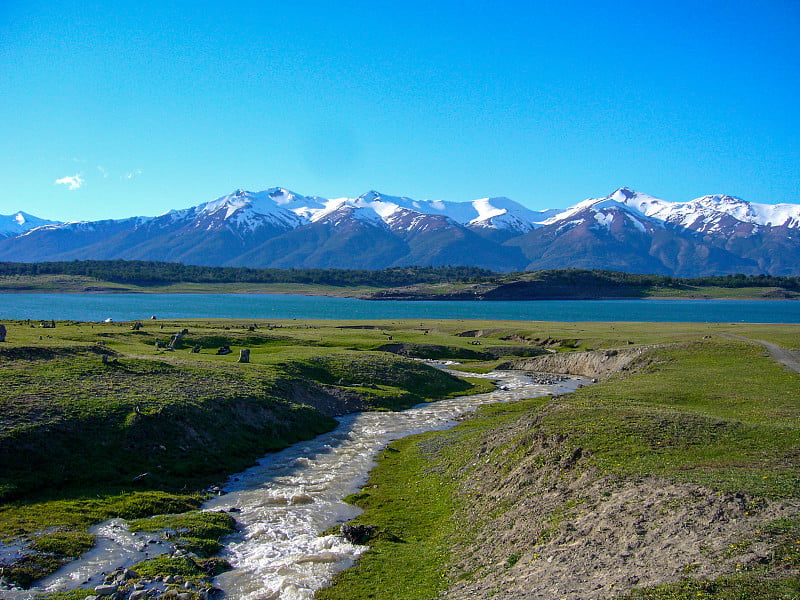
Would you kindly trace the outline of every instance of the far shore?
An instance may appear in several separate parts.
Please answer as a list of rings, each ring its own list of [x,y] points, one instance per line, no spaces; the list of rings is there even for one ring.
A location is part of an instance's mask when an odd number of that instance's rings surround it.
[[[386,288],[371,287],[342,287],[327,285],[299,284],[247,284],[227,283],[213,284],[179,283],[155,286],[136,285],[78,281],[70,277],[57,282],[49,278],[43,281],[29,282],[9,281],[10,278],[0,277],[0,294],[217,294],[294,295],[361,299],[382,302],[405,301],[496,301],[493,299],[462,295],[404,292],[388,296]],[[634,295],[601,295],[590,297],[583,295],[528,298],[497,298],[496,300],[536,301],[541,300],[742,300],[796,301],[800,298],[800,294],[792,294],[773,288],[699,288],[695,290],[669,290],[669,293]]]

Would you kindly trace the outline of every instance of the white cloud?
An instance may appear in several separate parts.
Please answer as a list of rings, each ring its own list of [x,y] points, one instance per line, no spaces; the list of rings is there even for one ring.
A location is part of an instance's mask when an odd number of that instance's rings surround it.
[[[72,176],[68,176],[55,180],[54,184],[64,185],[68,186],[68,190],[76,190],[82,187],[84,183],[84,181],[80,174],[77,174]]]
[[[125,175],[125,179],[130,180],[134,178],[134,177],[142,174],[142,170],[141,169],[137,169],[134,171],[130,172]]]
[[[97,168],[103,177],[104,178],[108,178],[109,174],[108,170],[102,166],[98,164]]]

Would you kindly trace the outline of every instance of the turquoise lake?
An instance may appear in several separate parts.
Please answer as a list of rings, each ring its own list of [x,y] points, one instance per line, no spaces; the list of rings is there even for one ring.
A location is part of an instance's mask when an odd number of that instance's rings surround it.
[[[313,296],[255,294],[0,294],[0,319],[39,319],[101,321],[110,318],[117,322],[155,317],[161,318],[306,319],[491,319],[537,321],[747,322],[758,323],[800,323],[800,301],[736,300],[604,300],[486,301],[375,301]]]

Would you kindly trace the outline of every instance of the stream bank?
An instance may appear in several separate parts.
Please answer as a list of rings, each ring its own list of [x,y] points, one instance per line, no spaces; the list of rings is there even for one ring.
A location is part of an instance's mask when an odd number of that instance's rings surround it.
[[[708,337],[688,343],[659,346],[627,364],[626,376],[610,377],[572,394],[484,409],[452,430],[400,440],[385,454],[356,501],[366,510],[355,523],[387,531],[405,543],[379,538],[354,569],[342,573],[333,586],[318,593],[319,600],[342,600],[355,597],[398,600],[436,596],[452,600],[598,600],[612,598],[659,600],[693,598],[767,600],[796,597],[800,590],[800,484],[796,449],[800,446],[800,380],[770,359],[759,345]],[[432,526],[431,515],[409,502],[407,490],[415,486],[447,497]],[[553,355],[562,368],[587,368],[610,361],[620,354]]]
[[[214,579],[214,584],[226,597],[247,600],[268,598],[311,599],[315,590],[329,583],[334,574],[350,566],[366,547],[351,544],[338,536],[319,537],[322,532],[357,515],[361,511],[341,500],[362,486],[374,464],[374,455],[391,440],[419,432],[452,427],[466,414],[485,404],[507,402],[527,397],[570,392],[585,382],[579,378],[570,378],[548,385],[537,383],[527,374],[512,372],[494,372],[480,377],[501,381],[500,387],[491,393],[460,397],[424,404],[402,412],[369,412],[343,416],[333,431],[264,457],[253,467],[229,479],[223,489],[225,493],[208,501],[202,510],[224,511],[234,516],[238,523],[238,532],[224,541],[225,546],[220,556],[235,568]],[[52,592],[88,580],[87,595],[98,582],[96,574],[92,580],[82,559],[68,565],[46,581],[46,587],[37,587],[32,592]],[[133,566],[135,555],[125,558],[118,555],[101,564],[93,563],[93,571],[108,572]],[[135,580],[117,586],[119,598],[130,598]],[[142,540],[136,539],[133,545],[141,548]]]

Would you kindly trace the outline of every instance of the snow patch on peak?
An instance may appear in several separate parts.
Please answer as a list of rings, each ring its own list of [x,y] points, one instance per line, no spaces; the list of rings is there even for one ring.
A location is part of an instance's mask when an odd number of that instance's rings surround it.
[[[327,223],[337,226],[349,221],[357,220],[371,225],[386,228],[387,226],[384,220],[371,204],[357,205],[347,199],[336,203],[331,203],[330,209],[322,211],[314,215],[313,220],[315,222]]]
[[[614,218],[613,214],[606,212],[597,212],[593,215],[595,220],[599,226],[608,230],[610,228]]]
[[[476,214],[467,224],[473,226],[508,230],[521,233],[525,233],[535,228],[549,217],[553,211],[531,211],[518,203],[505,197],[493,197],[474,200],[471,205]]]
[[[707,195],[686,203],[684,213],[694,212],[707,217],[715,216],[720,213],[729,215],[738,220],[743,222],[761,226],[785,226],[793,228],[800,228],[800,205],[790,204],[767,204],[751,203],[734,196],[724,195]]]
[[[661,213],[669,212],[674,207],[674,203],[668,202],[644,193],[637,192],[628,188],[624,187],[617,190],[608,197],[637,211],[645,216],[652,217],[656,217]]]
[[[721,194],[704,196],[688,202],[670,202],[623,187],[604,198],[590,198],[547,219],[544,224],[549,225],[573,219],[584,211],[595,212],[599,211],[620,210],[626,211],[636,227],[662,226],[666,223],[676,226],[704,232],[721,232],[740,223],[746,223],[755,226],[780,226],[800,228],[800,205],[782,204],[774,205],[750,203],[734,196]],[[604,218],[595,220],[605,222]]]
[[[628,199],[636,197],[638,193],[630,188],[624,186],[619,188],[608,197],[623,202]]]
[[[475,200],[471,203],[479,215],[472,221],[483,221],[508,213],[508,209],[495,206],[490,198],[484,198]]]
[[[585,200],[566,210],[559,212],[545,221],[543,225],[550,225],[567,221],[573,222],[581,213],[588,212],[598,226],[609,229],[614,221],[616,215],[620,214],[631,225],[642,232],[646,232],[648,227],[664,227],[661,222],[675,205],[646,194],[624,187],[603,198],[592,198]]]
[[[243,230],[255,230],[266,225],[271,225],[286,228],[295,228],[305,220],[286,207],[294,201],[301,205],[308,204],[307,199],[282,188],[272,188],[261,192],[253,192],[240,189],[207,203],[188,209],[168,213],[172,222],[190,219],[201,219],[197,226],[212,229],[224,221],[228,227]],[[280,205],[275,199],[281,200]]]
[[[0,215],[0,237],[9,237],[22,234],[39,227],[51,225],[60,225],[60,222],[40,218],[21,211],[8,215]]]
[[[359,196],[356,200],[361,200],[368,203],[379,199],[383,196],[381,193],[375,190],[371,190]]]

